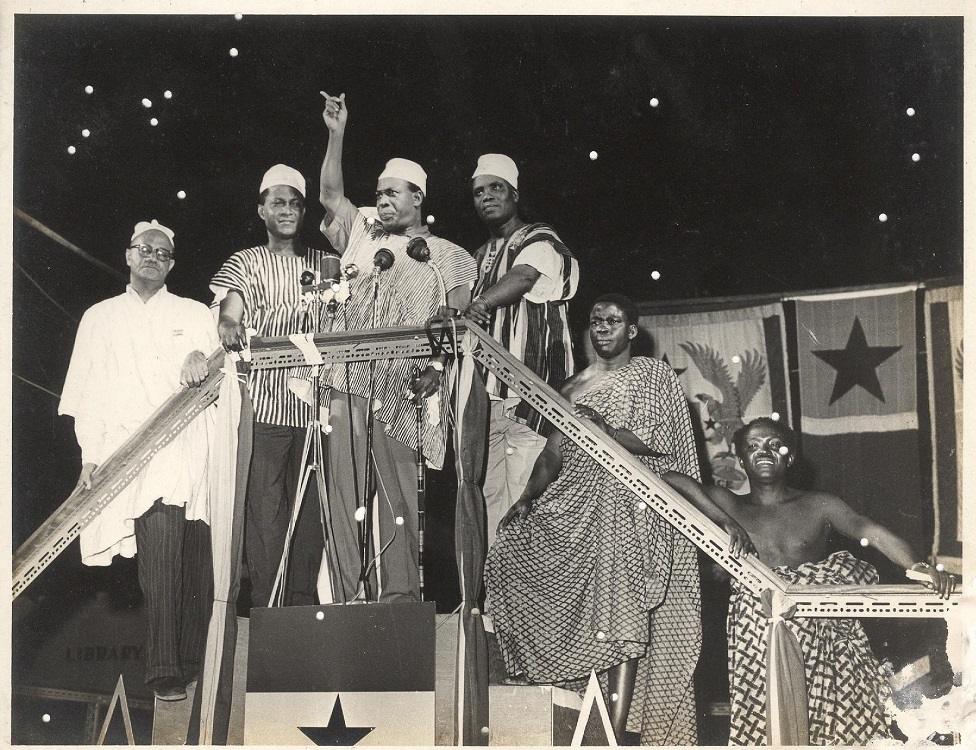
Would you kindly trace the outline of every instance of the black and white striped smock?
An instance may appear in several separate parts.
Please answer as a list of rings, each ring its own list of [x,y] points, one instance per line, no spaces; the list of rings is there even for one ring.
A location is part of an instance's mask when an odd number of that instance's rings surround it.
[[[211,279],[210,286],[215,295],[213,305],[218,305],[230,290],[237,291],[243,298],[245,311],[242,321],[245,327],[255,329],[259,337],[288,335],[303,332],[307,326],[306,311],[301,302],[301,275],[304,270],[313,268],[321,253],[308,247],[303,255],[277,255],[263,245],[235,252]],[[305,427],[312,416],[311,407],[289,390],[288,381],[292,368],[271,368],[250,371],[249,386],[254,407],[255,421],[280,426]]]
[[[430,263],[417,262],[407,255],[406,246],[411,237],[387,234],[378,222],[372,222],[350,202],[344,201],[330,224],[320,228],[336,249],[342,252],[342,267],[352,263],[359,267],[359,275],[350,282],[350,296],[341,315],[336,316],[333,330],[354,330],[424,324],[442,304],[440,286],[431,262],[441,272],[446,292],[462,285],[472,289],[477,276],[477,264],[466,250],[425,230],[421,233],[427,241],[431,254]],[[386,433],[400,442],[416,450],[416,418],[414,405],[404,398],[414,368],[424,370],[430,358],[376,360],[374,375],[374,400],[381,403],[375,417],[386,424]],[[443,462],[448,426],[448,371],[441,379],[439,425],[430,425],[424,414],[424,456],[433,467],[440,468]],[[369,398],[369,364],[361,362],[332,368],[331,385],[337,390]],[[373,257],[380,248],[387,248],[395,257],[393,266],[380,274],[375,319],[373,313]]]

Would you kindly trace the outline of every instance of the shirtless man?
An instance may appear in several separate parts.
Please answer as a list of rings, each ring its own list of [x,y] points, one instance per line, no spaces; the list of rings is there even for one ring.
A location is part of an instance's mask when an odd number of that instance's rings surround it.
[[[872,545],[900,567],[928,575],[931,588],[947,599],[956,584],[952,576],[918,560],[908,544],[882,525],[857,513],[841,499],[826,492],[798,490],[787,485],[786,475],[796,456],[796,435],[783,423],[762,417],[742,427],[734,437],[735,450],[750,481],[751,493],[737,496],[720,486],[705,488],[710,497],[748,532],[761,560],[791,584],[873,584],[879,579],[873,567],[845,551],[828,554],[827,541],[831,530]],[[803,652],[809,696],[809,740],[811,744],[864,744],[874,738],[889,736],[883,708],[890,690],[858,620],[795,618],[789,620]],[[734,582],[727,623],[731,702],[730,744],[764,744],[766,740],[765,669],[765,635],[767,623],[759,598]],[[687,477],[672,475],[666,478],[681,490],[690,482]]]

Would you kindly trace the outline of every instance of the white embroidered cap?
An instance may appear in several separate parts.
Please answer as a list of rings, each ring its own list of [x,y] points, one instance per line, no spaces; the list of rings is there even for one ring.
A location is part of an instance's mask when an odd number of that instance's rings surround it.
[[[402,158],[393,158],[388,161],[383,171],[377,179],[390,178],[399,178],[416,185],[425,196],[427,195],[427,174],[423,168],[417,162]]]
[[[142,220],[135,225],[130,241],[134,241],[138,236],[149,230],[155,230],[160,232],[167,236],[171,243],[175,243],[175,234],[172,230],[165,226],[160,224],[155,218],[148,222]]]
[[[505,180],[514,188],[518,189],[518,168],[514,161],[509,157],[503,154],[488,153],[480,156],[472,178],[483,175],[490,175],[499,177]]]
[[[282,164],[276,164],[267,170],[262,179],[259,190],[259,194],[272,187],[279,185],[289,186],[293,188],[301,194],[303,198],[306,197],[306,183],[305,179],[299,171],[289,166]]]

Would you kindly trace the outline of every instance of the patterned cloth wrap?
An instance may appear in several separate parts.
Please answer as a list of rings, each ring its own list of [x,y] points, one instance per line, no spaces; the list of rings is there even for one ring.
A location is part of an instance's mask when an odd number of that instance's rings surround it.
[[[891,693],[888,681],[890,670],[882,668],[871,650],[868,639],[859,621],[855,619],[816,618],[796,617],[788,622],[797,638],[804,657],[808,697],[810,743],[814,745],[864,745],[873,738],[890,738],[884,707]],[[733,580],[727,623],[731,713],[730,745],[764,745],[766,741],[766,661],[768,621],[763,615],[759,598]],[[794,569],[782,565],[773,571],[790,583],[803,585],[834,584],[865,585],[877,583],[878,575],[874,567],[845,551],[838,551],[821,562],[803,564]]]
[[[586,678],[592,669],[600,672],[635,657],[641,657],[627,729],[640,731],[644,744],[695,744],[697,738],[692,678],[701,647],[699,571],[696,548],[565,436],[561,442],[562,470],[524,520],[516,519],[501,531],[486,560],[486,580],[495,630],[508,673],[539,683],[559,683]],[[660,360],[636,357],[626,366],[607,375],[576,401],[601,413],[609,426],[628,429],[662,457],[640,457],[642,462],[657,473],[671,468],[698,478],[698,466],[686,401],[672,369]]]

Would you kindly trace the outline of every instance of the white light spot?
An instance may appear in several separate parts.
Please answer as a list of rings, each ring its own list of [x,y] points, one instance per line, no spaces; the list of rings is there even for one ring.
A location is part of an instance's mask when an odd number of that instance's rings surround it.
[[[596,634],[596,639],[599,640],[605,640],[606,638],[606,634],[602,631],[598,631]]]
[[[92,85],[86,85],[84,91],[85,89],[85,93],[90,95],[94,93],[94,89]]]
[[[479,608],[472,608],[471,611],[471,615],[476,616],[480,616],[481,613]]]
[[[786,445],[779,447],[778,451],[780,455],[787,456],[789,453],[789,449]]]
[[[860,538],[860,543],[862,547],[867,547],[869,544],[869,540],[866,538]]]
[[[616,702],[620,699],[618,693],[615,692],[611,694],[610,698],[611,702]]]
[[[324,427],[324,431],[326,434],[330,434],[333,430],[333,428],[331,424],[326,424]]]
[[[434,215],[431,214],[426,217],[426,223],[429,224],[433,224],[437,221]]]
[[[916,163],[920,161],[920,154],[916,152],[911,155],[911,160]]]
[[[186,197],[186,192],[183,190],[179,190],[177,193],[177,198],[181,200],[185,199]]]
[[[882,223],[887,221],[888,217],[886,213],[883,213],[879,214],[878,219]]]
[[[738,355],[733,355],[731,358],[732,363],[737,364],[741,363],[741,357]]]
[[[372,225],[376,222],[376,218],[371,216],[370,216],[366,218],[367,223]]]
[[[487,736],[489,733],[489,728],[486,726],[482,726],[480,732],[481,730],[481,734]]]
[[[642,500],[637,502],[637,506],[638,510],[642,511],[646,510],[647,506],[647,504]]]
[[[323,621],[325,618],[324,612],[322,611],[318,611],[315,616],[317,621]]]
[[[163,93],[163,97],[168,100],[173,98],[173,94],[171,90],[165,90]]]
[[[404,524],[404,520],[403,516],[396,516],[395,519],[395,524],[399,526],[403,526]]]
[[[238,14],[234,14],[234,16],[235,20],[240,21],[243,19],[243,14],[237,13]]]
[[[155,127],[157,126],[159,122],[157,118],[153,117],[154,118],[150,118],[149,122],[151,126]]]
[[[69,145],[67,149],[68,154],[73,155],[76,153],[76,147],[72,145]]]
[[[354,516],[357,522],[361,522],[365,520],[366,515],[366,511],[365,507],[358,507],[355,512]]]
[[[142,101],[142,105],[146,108],[151,108],[152,106],[152,102],[151,100],[147,98],[143,98]]]
[[[236,58],[237,57],[239,53],[237,49],[232,47],[229,51],[229,55]]]
[[[506,447],[505,451],[506,455],[513,455],[515,451],[512,447]]]
[[[937,571],[941,572],[944,571],[944,566],[942,563],[938,563],[935,567]]]
[[[906,115],[910,117],[913,117],[916,113],[914,108],[909,106],[906,110]]]
[[[650,275],[651,275],[652,280],[658,280],[661,278],[661,274],[658,270],[653,270]]]
[[[41,719],[43,723],[48,723],[52,720],[50,714],[46,713],[42,715]]]
[[[655,108],[659,106],[659,102],[658,98],[654,97],[652,97],[649,102],[650,106]]]
[[[779,413],[775,411],[773,411],[770,415],[770,419],[774,420],[775,421],[779,421],[780,417]]]
[[[382,408],[383,402],[379,399],[375,399],[372,404],[373,410],[374,412],[378,411]]]
[[[589,156],[590,160],[594,161],[598,159],[598,155],[597,151],[593,150],[595,151],[590,151]]]
[[[90,135],[90,130],[86,128],[82,129],[81,134],[84,138],[88,138]]]

